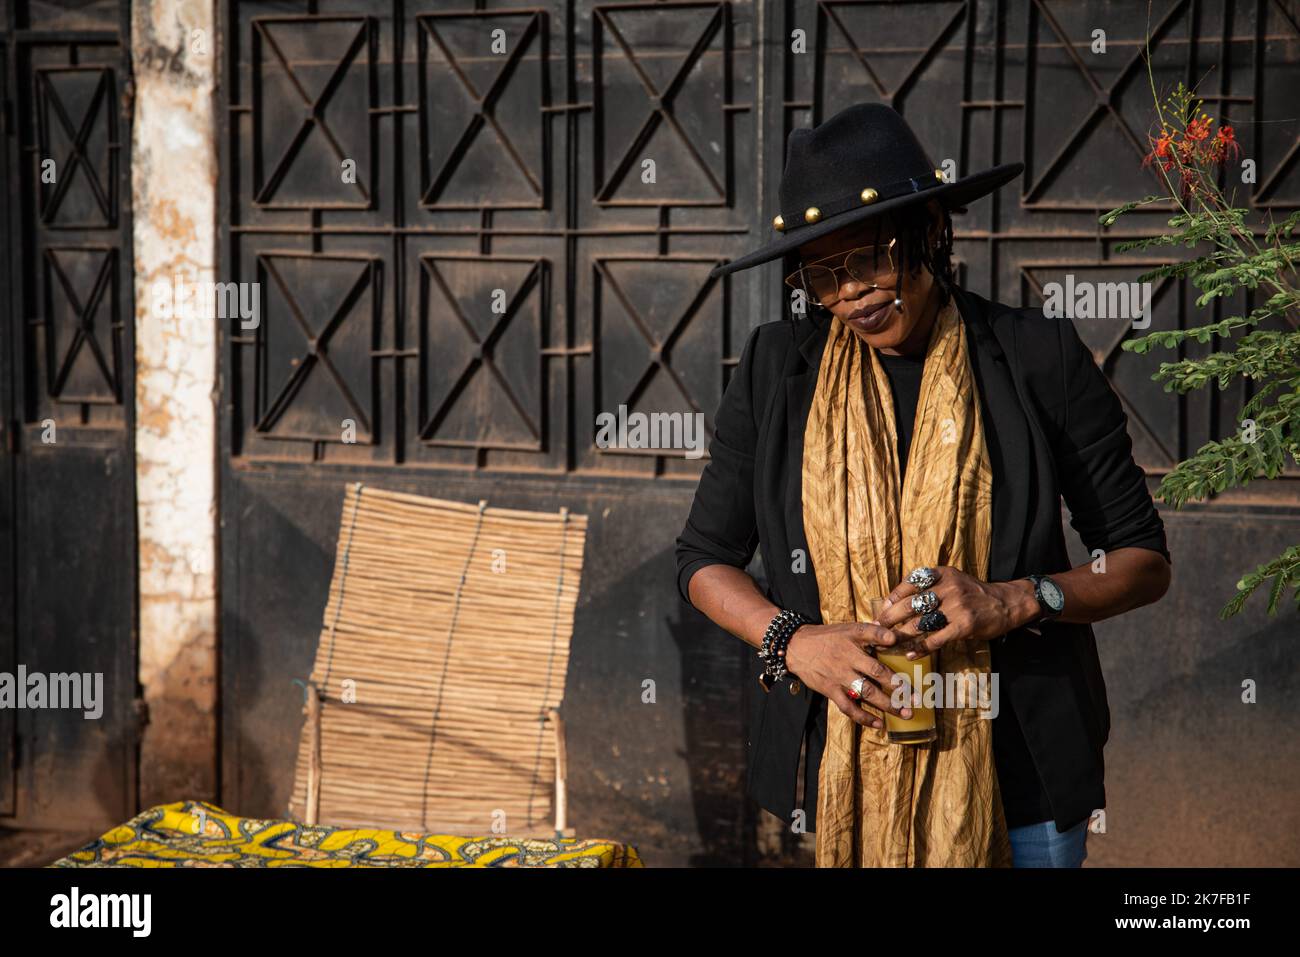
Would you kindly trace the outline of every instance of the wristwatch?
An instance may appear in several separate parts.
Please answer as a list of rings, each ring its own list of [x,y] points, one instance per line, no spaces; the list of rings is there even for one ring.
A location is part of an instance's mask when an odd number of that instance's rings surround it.
[[[1031,574],[1026,576],[1034,584],[1035,596],[1041,613],[1036,619],[1026,624],[1035,624],[1044,620],[1056,618],[1064,611],[1064,594],[1055,581],[1048,576]]]

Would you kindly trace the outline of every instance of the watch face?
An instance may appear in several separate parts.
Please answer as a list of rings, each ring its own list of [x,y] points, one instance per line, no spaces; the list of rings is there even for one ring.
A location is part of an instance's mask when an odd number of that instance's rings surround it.
[[[1049,579],[1045,578],[1040,580],[1040,592],[1045,602],[1052,608],[1054,612],[1060,612],[1063,608],[1064,602],[1064,598],[1063,594],[1056,584]]]

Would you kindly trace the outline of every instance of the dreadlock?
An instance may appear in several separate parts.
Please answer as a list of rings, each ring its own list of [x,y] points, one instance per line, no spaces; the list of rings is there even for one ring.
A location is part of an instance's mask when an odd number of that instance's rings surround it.
[[[931,245],[928,232],[934,219],[928,207],[922,204],[914,204],[877,218],[876,236],[879,236],[882,220],[887,220],[895,226],[899,261],[899,295],[901,296],[909,278],[919,274],[919,267],[923,266],[932,274],[939,289],[941,308],[949,302],[955,282],[952,260],[953,237],[951,216],[947,208],[941,206],[939,214],[942,230],[935,245]],[[788,276],[801,267],[801,258],[797,247],[782,258],[782,277]],[[808,317],[818,324],[831,316],[830,310],[818,303],[808,300]],[[787,318],[793,322],[802,317],[794,309],[796,296],[790,294],[787,299]]]

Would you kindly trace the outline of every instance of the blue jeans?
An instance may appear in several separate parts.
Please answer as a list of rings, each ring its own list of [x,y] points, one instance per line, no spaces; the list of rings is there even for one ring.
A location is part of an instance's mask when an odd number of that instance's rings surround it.
[[[1083,821],[1063,833],[1057,831],[1053,820],[1009,829],[1009,835],[1013,857],[1013,868],[1053,868],[1080,867],[1087,856],[1086,837],[1088,830],[1088,819]]]

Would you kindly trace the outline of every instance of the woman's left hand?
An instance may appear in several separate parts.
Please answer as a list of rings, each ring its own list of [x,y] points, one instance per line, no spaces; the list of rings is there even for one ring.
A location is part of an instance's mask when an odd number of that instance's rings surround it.
[[[949,641],[965,639],[991,639],[1005,634],[1029,621],[1038,608],[1032,594],[1019,586],[1029,582],[983,582],[952,566],[931,566],[938,579],[929,589],[920,589],[904,579],[887,597],[891,602],[878,619],[880,625],[892,628],[899,637],[918,639],[918,646],[930,652],[937,651]],[[911,597],[924,591],[932,591],[939,600],[936,610],[943,612],[947,622],[940,630],[922,633],[916,626],[922,616],[911,609]]]

